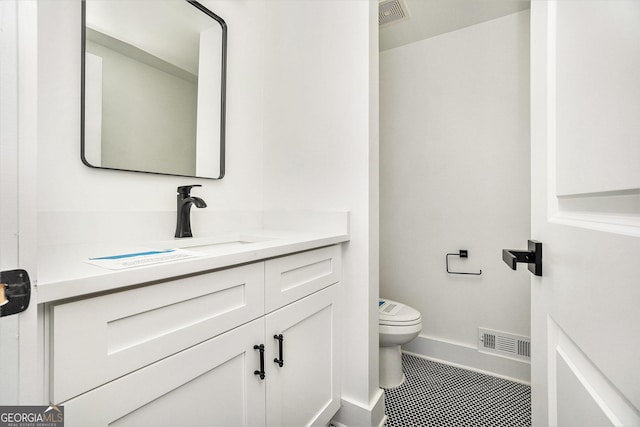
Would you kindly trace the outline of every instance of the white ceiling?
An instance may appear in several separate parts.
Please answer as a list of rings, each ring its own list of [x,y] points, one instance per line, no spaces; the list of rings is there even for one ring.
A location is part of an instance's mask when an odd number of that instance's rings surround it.
[[[529,0],[404,0],[410,16],[408,19],[384,25],[380,27],[379,35],[380,51],[387,50],[441,34],[473,25],[527,9],[531,6]]]

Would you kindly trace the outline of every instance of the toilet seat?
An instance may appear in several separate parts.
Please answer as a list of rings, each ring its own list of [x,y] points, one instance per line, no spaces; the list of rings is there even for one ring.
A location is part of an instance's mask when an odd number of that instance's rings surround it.
[[[422,319],[418,318],[411,321],[402,322],[382,321],[379,322],[379,326],[386,326],[401,327],[405,327],[418,325],[422,323]]]
[[[386,326],[402,327],[418,325],[422,322],[421,315],[419,311],[396,301],[385,299],[379,299],[379,325]]]

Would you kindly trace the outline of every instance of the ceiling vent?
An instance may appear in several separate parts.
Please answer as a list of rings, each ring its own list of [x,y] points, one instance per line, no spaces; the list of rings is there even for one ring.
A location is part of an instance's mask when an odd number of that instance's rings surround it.
[[[524,361],[530,361],[530,354],[531,348],[530,339],[531,338],[483,328],[478,328],[478,349],[480,352],[492,354]]]
[[[406,4],[403,0],[383,0],[379,2],[379,25],[382,26],[403,21],[410,17]]]

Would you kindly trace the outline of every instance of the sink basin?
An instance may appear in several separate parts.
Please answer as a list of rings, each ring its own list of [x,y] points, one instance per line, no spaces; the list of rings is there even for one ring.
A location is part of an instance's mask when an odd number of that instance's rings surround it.
[[[176,248],[180,249],[193,248],[222,248],[238,246],[272,240],[274,239],[271,238],[260,236],[236,235],[227,235],[223,236],[198,237],[186,238],[177,238],[170,240],[159,242],[153,244],[154,248],[159,249],[172,249]]]

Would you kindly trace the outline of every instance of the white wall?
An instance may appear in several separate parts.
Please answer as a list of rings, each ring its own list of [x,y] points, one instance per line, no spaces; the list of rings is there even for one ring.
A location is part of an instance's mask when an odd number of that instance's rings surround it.
[[[376,301],[378,293],[377,261],[377,175],[378,127],[377,112],[378,84],[377,3],[357,0],[341,1],[338,13],[334,1],[269,1],[266,18],[270,32],[265,32],[264,209],[313,210],[347,210],[351,212],[351,239],[344,252],[345,315],[342,330],[345,335],[345,357],[343,365],[343,400],[348,402],[339,419],[359,425],[369,425],[381,422],[370,414],[359,418],[360,414],[382,408],[377,378],[378,339]]]
[[[262,149],[263,33],[267,24],[264,19],[264,2],[252,1],[203,1],[204,4],[224,17],[229,27],[228,49],[227,150],[227,176],[221,181],[89,169],[80,162],[80,2],[75,0],[61,0],[56,2],[42,1],[38,3],[39,25],[39,119],[38,188],[39,212],[88,212],[175,211],[176,186],[190,184],[203,184],[193,192],[207,201],[208,211],[251,210],[261,209],[262,199]],[[196,216],[200,214],[199,210],[193,210]]]
[[[477,328],[481,326],[529,336],[529,273],[522,263],[514,273],[501,260],[501,248],[525,248],[530,231],[529,124],[529,10],[383,52],[380,56],[381,156],[380,174],[381,210],[380,295],[408,303],[420,311],[423,317],[422,346],[419,339],[412,349],[439,358],[433,344],[444,343],[450,361],[488,370],[496,369],[476,360]],[[457,253],[460,248],[469,250],[468,260],[450,257],[453,271],[483,271],[481,276],[448,275],[445,270],[445,253]],[[456,348],[471,358],[457,358]]]
[[[80,102],[80,1],[39,2],[40,26],[39,162],[39,200],[40,224],[60,224],[59,218],[104,218],[143,225],[150,212],[161,211],[175,219],[175,186],[199,182],[205,187],[193,191],[210,205],[205,211],[280,210],[351,211],[351,242],[345,246],[343,266],[345,302],[343,380],[345,407],[340,416],[354,425],[379,424],[384,414],[377,378],[378,338],[376,300],[378,295],[377,246],[378,233],[377,212],[378,89],[377,3],[358,0],[341,1],[338,14],[335,1],[275,1],[219,0],[202,2],[225,19],[228,25],[227,174],[221,182],[89,169],[80,163]],[[46,236],[48,242],[65,237],[61,234],[77,226],[73,225]],[[197,219],[202,210],[193,210],[195,232]],[[97,226],[90,234],[102,232]]]

